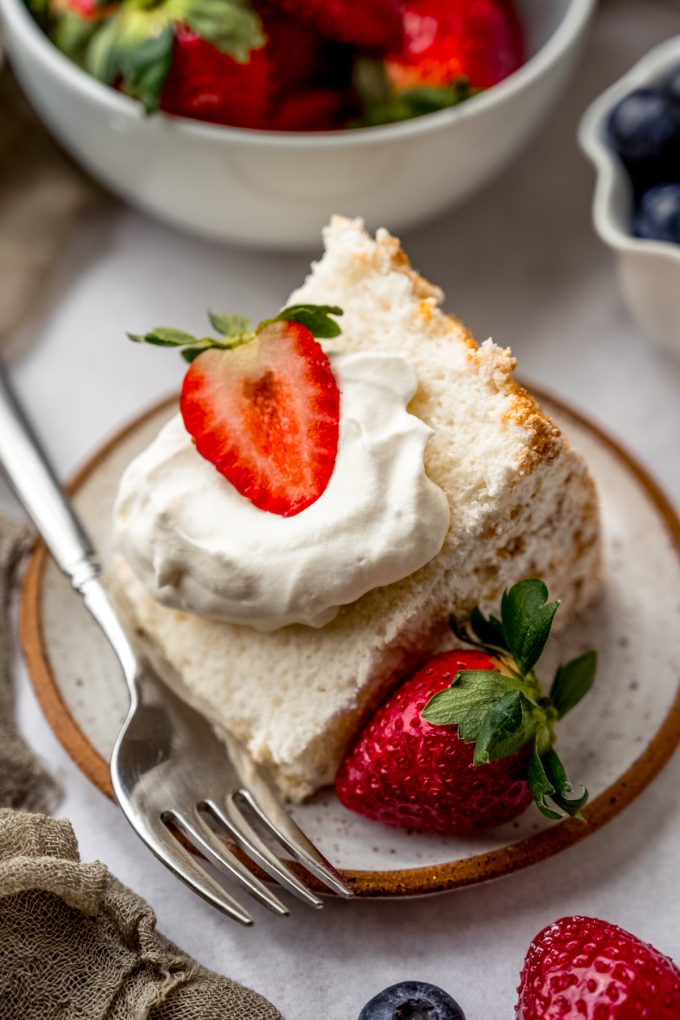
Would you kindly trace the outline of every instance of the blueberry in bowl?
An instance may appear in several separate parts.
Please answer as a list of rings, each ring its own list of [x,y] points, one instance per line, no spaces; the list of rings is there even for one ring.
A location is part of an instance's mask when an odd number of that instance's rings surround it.
[[[608,121],[608,137],[610,143],[626,168],[636,195],[641,195],[650,187],[676,179],[680,182],[680,66],[676,73],[678,92],[677,96],[663,83],[659,86],[638,88],[627,94],[611,111]]]
[[[652,240],[660,240],[680,244],[680,182],[656,185],[644,192],[639,203],[634,222],[634,231],[636,236]]]

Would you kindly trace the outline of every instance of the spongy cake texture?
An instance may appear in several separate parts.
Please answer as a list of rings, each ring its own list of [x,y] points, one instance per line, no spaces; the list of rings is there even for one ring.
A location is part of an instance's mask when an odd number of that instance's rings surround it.
[[[426,452],[427,474],[446,492],[451,508],[450,530],[441,552],[421,570],[400,582],[373,591],[341,611],[337,618],[320,631],[296,625],[266,634],[173,611],[154,602],[121,559],[116,564],[115,589],[147,649],[177,676],[187,697],[217,723],[237,735],[288,796],[298,800],[332,781],[345,747],[362,720],[395,681],[419,665],[442,640],[450,612],[463,619],[477,602],[487,609],[497,608],[503,589],[525,576],[541,576],[562,605],[560,623],[590,602],[600,583],[599,519],[594,484],[584,463],[530,396],[513,381],[513,356],[489,341],[478,347],[463,325],[440,310],[443,294],[412,270],[397,240],[382,229],[373,240],[360,223],[336,217],[325,231],[326,253],[288,303],[337,304],[343,308],[342,335],[335,343],[346,350],[382,350],[401,354],[415,366],[420,384],[409,408],[435,430]]]

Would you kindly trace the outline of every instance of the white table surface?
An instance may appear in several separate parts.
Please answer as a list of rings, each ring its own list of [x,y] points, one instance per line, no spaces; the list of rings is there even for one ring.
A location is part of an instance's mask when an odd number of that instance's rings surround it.
[[[580,845],[528,872],[488,885],[422,901],[334,903],[318,914],[295,904],[291,917],[280,921],[254,906],[257,926],[245,931],[225,920],[176,882],[146,851],[117,810],[76,770],[45,721],[23,674],[18,707],[23,730],[64,784],[66,795],[59,814],[72,819],[84,859],[102,858],[119,878],[149,899],[158,915],[159,928],[202,962],[269,995],[288,1020],[355,1020],[364,1002],[382,987],[401,979],[422,979],[441,984],[462,1002],[469,1020],[507,1020],[512,1014],[519,970],[530,939],[542,926],[565,914],[585,913],[610,919],[640,934],[680,960],[677,878],[680,862],[680,756],[676,756],[648,791],[610,825]],[[574,142],[577,118],[590,100],[649,48],[680,29],[680,8],[668,0],[608,0],[601,8],[586,57],[559,108],[528,151],[502,179],[465,208],[403,238],[415,266],[445,287],[449,306],[483,338],[490,335],[515,350],[524,376],[570,400],[627,444],[680,504],[680,363],[652,351],[639,336],[620,300],[612,259],[595,238],[590,223],[592,173]],[[280,304],[305,273],[307,258],[230,250],[184,237],[114,203],[82,223],[58,270],[10,351],[17,384],[64,477],[125,418],[179,384],[182,370],[178,357],[129,345],[123,334],[162,322],[199,330],[207,306],[264,316]]]

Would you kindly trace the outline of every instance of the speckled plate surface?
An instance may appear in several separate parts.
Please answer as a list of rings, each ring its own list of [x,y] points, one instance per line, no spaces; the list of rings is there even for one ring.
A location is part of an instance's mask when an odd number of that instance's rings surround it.
[[[597,480],[602,506],[606,562],[606,588],[601,604],[555,639],[543,665],[547,676],[551,666],[593,646],[599,651],[600,669],[595,689],[560,727],[560,753],[572,774],[587,785],[591,794],[586,825],[573,821],[550,823],[531,808],[519,821],[473,840],[424,836],[388,829],[345,811],[330,791],[294,811],[298,820],[362,896],[423,895],[472,884],[522,869],[582,839],[607,822],[643,790],[669,758],[680,739],[680,520],[652,480],[620,447],[583,418],[552,399],[543,398],[543,404],[587,459]],[[81,769],[104,794],[111,795],[107,761],[127,708],[126,689],[113,656],[100,633],[42,546],[38,546],[26,575],[21,620],[22,644],[35,689],[54,731]],[[110,517],[114,495],[123,468],[150,440],[172,412],[174,401],[168,401],[139,418],[100,450],[73,481],[74,500],[106,564],[111,552]]]

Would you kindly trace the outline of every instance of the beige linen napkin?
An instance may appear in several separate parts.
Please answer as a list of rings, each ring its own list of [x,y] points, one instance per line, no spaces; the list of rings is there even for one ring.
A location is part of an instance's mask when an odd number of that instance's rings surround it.
[[[155,930],[155,915],[144,901],[119,883],[100,862],[81,864],[73,831],[69,822],[6,810],[0,812],[0,999],[2,1020],[230,1020],[282,1020],[281,1014],[263,998],[245,987],[198,966]]]
[[[155,930],[155,916],[147,903],[118,882],[101,862],[81,864],[71,823],[28,812],[49,811],[58,799],[59,789],[15,729],[12,683],[13,645],[11,638],[10,601],[16,571],[32,539],[27,528],[0,515],[0,1020],[283,1020],[280,1013],[262,996],[198,965]],[[78,215],[99,192],[68,160],[31,112],[7,70],[0,75],[0,338],[18,323],[56,257]]]

